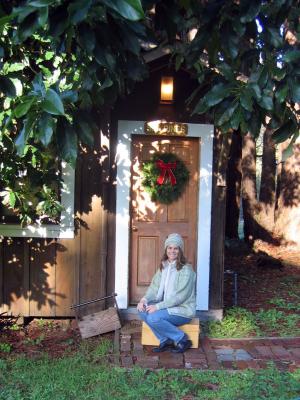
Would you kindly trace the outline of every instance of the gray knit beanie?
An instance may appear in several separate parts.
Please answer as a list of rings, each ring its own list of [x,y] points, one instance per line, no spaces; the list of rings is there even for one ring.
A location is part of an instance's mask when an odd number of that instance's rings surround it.
[[[184,251],[184,243],[182,238],[181,235],[180,235],[176,233],[173,233],[169,235],[165,241],[165,249],[170,245],[172,244],[180,248],[181,248],[182,251]]]

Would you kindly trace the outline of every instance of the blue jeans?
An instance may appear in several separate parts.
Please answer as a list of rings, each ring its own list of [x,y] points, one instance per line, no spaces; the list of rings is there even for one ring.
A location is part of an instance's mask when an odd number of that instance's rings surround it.
[[[176,315],[169,314],[167,309],[161,309],[163,310],[158,310],[153,313],[139,312],[140,317],[151,329],[160,342],[160,344],[164,343],[165,341],[169,339],[177,343],[181,340],[186,336],[184,332],[176,327],[182,325],[191,321],[191,318],[184,317]]]

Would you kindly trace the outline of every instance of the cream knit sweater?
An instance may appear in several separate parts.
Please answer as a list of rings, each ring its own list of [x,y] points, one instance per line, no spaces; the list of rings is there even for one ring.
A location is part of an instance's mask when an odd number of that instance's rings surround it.
[[[180,270],[178,272],[174,264],[165,263],[164,267],[162,271],[158,270],[155,274],[149,287],[144,297],[149,302],[157,302],[156,306],[158,310],[163,309],[168,309],[169,314],[178,315],[189,318],[193,318],[195,316],[196,308],[195,285],[196,275],[191,266],[187,264]],[[160,295],[162,281],[164,286],[164,291],[163,296]],[[160,298],[156,297],[159,295]]]

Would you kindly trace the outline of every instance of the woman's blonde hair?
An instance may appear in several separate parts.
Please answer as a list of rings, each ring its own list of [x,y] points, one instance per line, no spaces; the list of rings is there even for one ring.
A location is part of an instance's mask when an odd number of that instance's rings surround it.
[[[187,260],[183,253],[182,249],[179,247],[178,246],[179,251],[179,255],[176,262],[176,268],[178,271],[182,269],[183,267],[187,262]],[[163,268],[163,262],[167,260],[168,260],[167,252],[167,248],[166,248],[162,257],[160,265],[160,270],[164,269]]]

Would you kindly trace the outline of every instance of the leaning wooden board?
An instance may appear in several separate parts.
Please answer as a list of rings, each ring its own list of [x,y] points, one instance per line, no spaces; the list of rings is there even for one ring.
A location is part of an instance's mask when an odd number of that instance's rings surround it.
[[[104,333],[116,330],[121,328],[121,324],[117,310],[115,307],[111,307],[106,310],[86,315],[78,318],[78,325],[81,335],[83,339],[98,335]]]

